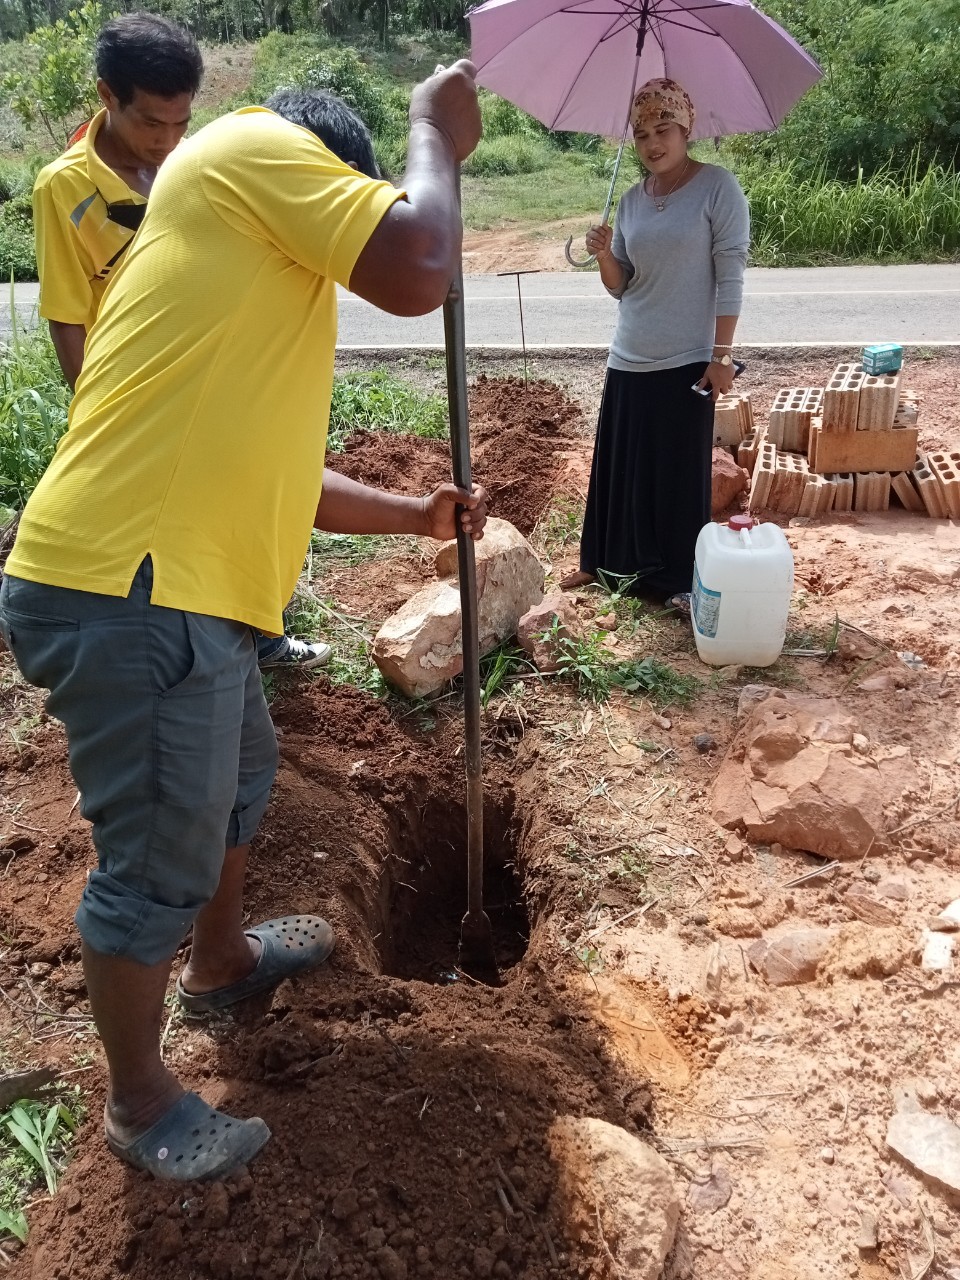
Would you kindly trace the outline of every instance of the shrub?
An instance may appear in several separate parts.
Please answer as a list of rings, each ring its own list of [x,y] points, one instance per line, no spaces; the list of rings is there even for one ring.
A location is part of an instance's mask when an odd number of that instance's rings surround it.
[[[502,176],[537,172],[547,167],[550,162],[549,150],[544,144],[525,137],[509,136],[505,137],[482,138],[476,149],[463,166],[464,173],[477,177]]]
[[[6,280],[36,280],[37,274],[31,204],[28,195],[0,202],[0,258]]]

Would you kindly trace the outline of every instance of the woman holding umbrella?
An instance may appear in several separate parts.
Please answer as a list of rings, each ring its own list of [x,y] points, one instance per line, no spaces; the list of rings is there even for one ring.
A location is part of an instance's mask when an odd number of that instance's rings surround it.
[[[608,359],[581,544],[580,569],[560,584],[570,590],[605,575],[636,593],[667,597],[668,603],[688,613],[696,537],[710,517],[713,405],[716,397],[731,390],[735,371],[733,347],[749,241],[749,211],[736,177],[725,168],[697,162],[687,152],[695,111],[688,93],[675,80],[660,78],[646,82],[634,96],[630,119],[635,147],[647,176],[621,196],[614,227],[594,226],[587,234],[586,247],[597,258],[604,287],[619,300],[618,321]]]

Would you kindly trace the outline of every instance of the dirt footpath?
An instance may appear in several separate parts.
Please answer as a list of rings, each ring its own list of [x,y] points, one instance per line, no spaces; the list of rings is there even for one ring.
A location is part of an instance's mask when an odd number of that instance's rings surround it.
[[[619,690],[598,705],[563,682],[526,676],[492,695],[484,719],[488,906],[505,985],[480,987],[455,967],[464,899],[465,814],[457,696],[414,705],[319,679],[277,682],[272,690],[282,769],[250,872],[250,921],[297,911],[324,914],[339,936],[330,966],[224,1018],[185,1019],[171,1007],[163,1047],[170,1066],[213,1105],[266,1119],[274,1136],[247,1175],[176,1189],[131,1172],[108,1155],[100,1133],[103,1063],[89,1022],[72,917],[93,853],[65,763],[63,737],[0,654],[0,839],[0,1025],[11,1064],[50,1063],[83,1082],[89,1113],[57,1196],[33,1204],[26,1248],[4,1241],[14,1280],[244,1280],[463,1278],[626,1280],[654,1274],[626,1262],[622,1207],[588,1199],[589,1170],[562,1162],[552,1135],[557,1116],[597,1117],[637,1137],[667,1158],[682,1214],[664,1274],[672,1280],[775,1280],[947,1276],[960,1265],[960,1200],[939,1181],[922,1178],[885,1143],[896,1090],[909,1086],[924,1111],[960,1121],[959,987],[919,966],[923,927],[959,894],[960,527],[898,511],[783,522],[796,559],[796,588],[786,655],[767,671],[703,668],[682,621],[586,591],[577,604],[584,626],[614,611],[604,644],[612,660],[653,657],[698,684],[693,699]],[[884,772],[883,831],[864,856],[831,867],[826,859],[717,826],[710,792],[737,732],[742,689],[756,682],[833,699],[856,720],[860,753]],[[525,389],[516,360],[471,369],[477,475],[491,486],[495,511],[528,532],[555,579],[573,564],[603,362],[537,358]],[[431,573],[430,549],[404,543],[360,563],[316,563],[313,591],[354,628],[370,632]],[[415,492],[446,474],[446,450],[426,440],[356,436],[337,465],[355,477]],[[906,381],[924,394],[920,440],[926,447],[960,447],[956,357],[913,361]],[[806,982],[774,987],[747,958],[753,943],[786,930],[833,930],[830,954]],[[831,353],[752,355],[747,380],[761,422],[778,386],[823,383]],[[436,364],[397,360],[392,367],[423,386],[439,385]],[[865,1215],[876,1220],[876,1248],[859,1248]]]

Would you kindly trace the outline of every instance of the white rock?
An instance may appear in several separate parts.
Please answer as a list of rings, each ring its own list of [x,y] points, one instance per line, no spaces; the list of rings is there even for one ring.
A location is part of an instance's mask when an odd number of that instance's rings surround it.
[[[621,1275],[632,1280],[658,1280],[673,1242],[680,1213],[680,1203],[668,1163],[655,1150],[624,1130],[598,1119],[563,1116],[553,1122],[547,1138],[557,1167],[567,1227],[575,1239],[581,1230],[592,1240],[596,1240],[598,1205],[605,1239]]]
[[[887,1145],[915,1169],[956,1192],[960,1192],[960,1129],[945,1116],[930,1114],[921,1110],[914,1099],[901,1099],[899,1108],[890,1119],[886,1136]]]
[[[385,621],[375,639],[372,656],[386,679],[410,697],[434,693],[463,670],[456,542],[442,546],[435,562],[440,581],[428,585]],[[544,569],[527,540],[506,520],[488,519],[483,540],[475,544],[480,652],[484,654],[515,633],[520,617],[543,597]]]
[[[954,923],[960,926],[960,899],[954,899],[940,914],[940,918]]]
[[[953,934],[934,932],[925,929],[922,936],[923,951],[921,961],[921,969],[930,972],[941,972],[947,970],[951,965],[954,942]]]

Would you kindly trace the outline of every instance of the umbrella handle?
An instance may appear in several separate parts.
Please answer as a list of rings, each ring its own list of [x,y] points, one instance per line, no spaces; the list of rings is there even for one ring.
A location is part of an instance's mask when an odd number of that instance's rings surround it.
[[[594,255],[590,255],[581,261],[575,260],[571,253],[571,248],[574,238],[571,234],[566,243],[564,249],[565,257],[569,264],[575,267],[586,267],[592,264],[596,260]]]

